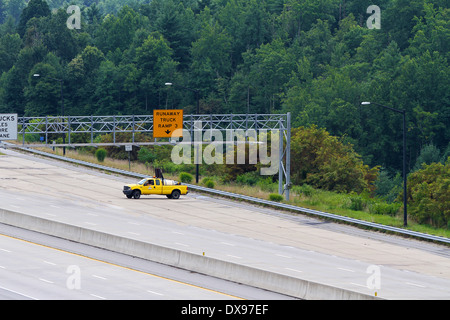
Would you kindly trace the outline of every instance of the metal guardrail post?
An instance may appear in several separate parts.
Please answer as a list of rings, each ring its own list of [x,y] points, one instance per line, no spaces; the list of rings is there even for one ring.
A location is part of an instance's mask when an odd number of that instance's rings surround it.
[[[71,123],[70,114],[68,117],[68,143],[71,144]]]
[[[91,124],[90,127],[91,143],[92,145],[93,141],[93,131],[94,125],[93,121],[93,117],[91,114],[90,121]]]
[[[48,129],[47,131],[48,125],[48,116],[46,116],[45,125],[45,136],[46,146],[48,143]]]
[[[22,142],[24,146],[25,144],[25,117],[23,117],[22,132],[22,136],[23,136],[22,138]]]
[[[287,128],[286,132],[287,136],[286,143],[286,200],[289,201],[290,193],[291,182],[290,179],[290,171],[291,159],[290,155],[291,137],[291,114],[289,111],[286,116],[286,122]]]
[[[113,142],[115,145],[116,141],[116,116],[113,116]]]
[[[135,115],[133,115],[132,118],[132,141],[134,144],[135,140]]]
[[[279,124],[280,128],[279,133],[279,151],[278,149],[279,154],[278,158],[279,164],[278,163],[279,171],[279,188],[278,190],[280,195],[282,195],[284,191],[283,184],[283,174],[284,176],[283,167],[283,148],[284,132],[281,121],[280,119]],[[272,153],[275,150],[271,150]],[[271,137],[272,139],[275,137]]]

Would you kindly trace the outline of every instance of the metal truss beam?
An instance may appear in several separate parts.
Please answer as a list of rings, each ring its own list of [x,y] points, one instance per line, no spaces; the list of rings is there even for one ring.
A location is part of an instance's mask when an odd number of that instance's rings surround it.
[[[126,115],[122,116],[74,116],[18,117],[18,133],[22,133],[22,147],[48,147],[67,146],[71,147],[92,146],[104,146],[109,145],[120,146],[132,144],[137,146],[170,144],[170,142],[161,140],[152,142],[136,141],[136,134],[153,134],[153,115]],[[285,192],[286,199],[289,200],[290,178],[290,144],[291,124],[290,113],[285,114],[219,114],[183,115],[183,129],[193,132],[212,130],[217,130],[225,132],[231,130],[253,130],[257,132],[263,130],[279,130],[279,195]],[[68,134],[68,143],[60,144],[47,144],[49,134]],[[45,144],[25,144],[25,136],[30,134],[38,134],[45,140]],[[101,134],[113,134],[112,143],[94,143],[94,137]],[[81,143],[72,143],[72,137],[76,134],[89,134],[89,142]],[[131,133],[131,142],[116,142],[116,133]]]

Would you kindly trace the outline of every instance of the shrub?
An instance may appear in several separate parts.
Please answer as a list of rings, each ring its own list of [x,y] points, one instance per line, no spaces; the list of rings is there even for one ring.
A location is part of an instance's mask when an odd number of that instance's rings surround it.
[[[349,209],[356,211],[361,211],[363,208],[363,200],[361,198],[357,197],[352,197],[351,196],[350,201]]]
[[[262,191],[266,192],[275,193],[278,189],[278,184],[273,182],[272,181],[272,177],[268,176],[270,177],[263,178],[259,178],[256,184],[261,190]]]
[[[409,212],[412,218],[421,223],[426,223],[436,227],[445,227],[449,225],[450,221],[450,157],[444,164],[440,163],[433,163],[429,165],[425,165],[419,170],[408,175],[408,183],[407,188]],[[403,197],[401,192],[398,199]]]
[[[207,177],[202,180],[202,184],[209,188],[214,188],[215,185],[213,180],[211,178]]]
[[[258,181],[258,173],[255,171],[251,172],[247,172],[243,174],[238,175],[236,178],[236,183],[244,185],[248,185],[251,186],[255,185]]]
[[[205,186],[208,188],[214,188],[215,184],[214,185],[214,181],[210,180],[208,180],[205,182]]]
[[[107,153],[107,151],[105,149],[101,148],[97,150],[96,149],[95,155],[97,159],[99,162],[103,162],[106,157]]]
[[[178,165],[175,164],[175,163],[168,161],[163,161],[161,164],[161,168],[164,170],[162,171],[168,173],[172,174],[176,173],[178,169]]]
[[[303,184],[299,189],[301,193],[308,197],[310,197],[314,192],[315,191],[313,187],[307,184]]]
[[[398,173],[394,176],[392,178],[386,170],[381,170],[379,175],[375,183],[375,195],[382,198],[391,204],[395,200],[398,194],[402,189],[402,177],[400,173]]]
[[[194,177],[190,174],[185,172],[181,172],[179,177],[181,182],[186,183],[191,183],[191,182],[193,178]]]
[[[282,201],[284,199],[282,195],[274,193],[270,194],[269,195],[269,200],[273,201],[278,202]]]
[[[373,203],[369,208],[369,212],[372,214],[383,214],[387,215],[394,216],[396,215],[401,205],[400,203],[394,203],[390,204],[382,202],[377,202],[379,203]]]
[[[138,153],[138,160],[143,163],[153,163],[153,162],[156,158],[156,154],[147,148],[143,147],[145,148],[141,148]]]
[[[346,207],[351,210],[356,211],[360,211],[364,210],[367,206],[368,202],[368,200],[362,197],[357,195],[354,195],[349,197],[350,202]]]
[[[371,188],[373,183],[377,176],[379,167],[370,168],[363,163],[360,155],[355,152],[352,145],[344,143],[342,139],[331,135],[324,129],[320,129],[314,125],[308,128],[303,127],[292,129],[291,140],[291,160],[292,183],[300,185],[306,183],[316,188],[332,191],[345,192],[349,192],[353,191],[358,193]]]
[[[428,144],[421,148],[420,153],[416,160],[416,162],[414,166],[412,171],[416,171],[422,169],[423,165],[424,164],[428,165],[432,163],[436,163],[440,162],[441,157],[440,156],[440,152],[439,148],[438,148],[432,144]]]

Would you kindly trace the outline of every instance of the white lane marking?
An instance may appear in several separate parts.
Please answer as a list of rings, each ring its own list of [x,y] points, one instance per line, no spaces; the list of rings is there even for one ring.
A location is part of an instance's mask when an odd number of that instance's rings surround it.
[[[96,278],[103,279],[101,280],[106,280],[108,279],[94,274],[92,276]]]
[[[139,236],[140,234],[141,233],[132,232],[128,231],[130,232],[126,232],[130,234]]]
[[[286,268],[284,269],[288,270],[301,273],[302,272],[304,272],[296,269],[289,268]]]
[[[189,245],[182,243],[175,242],[175,244],[187,247],[189,247]]]
[[[54,214],[48,213],[44,213],[49,216],[56,217],[56,215]]]
[[[242,259],[242,257],[231,255],[226,255],[233,258]]]
[[[104,300],[107,298],[97,295],[93,294],[89,294],[92,296],[100,299],[104,299]]]
[[[289,256],[288,256],[280,254],[276,254],[276,256],[283,257],[283,258],[287,258],[291,259],[293,257]]]
[[[163,296],[163,294],[149,290],[147,290],[147,292],[157,295]]]
[[[421,285],[409,282],[406,282],[406,284],[413,286],[419,287],[422,288],[426,288],[426,286]]]
[[[129,221],[126,223],[133,225],[141,225],[141,224],[136,222],[130,221]]]
[[[350,284],[361,287],[367,288],[367,285],[363,285],[356,283],[350,282]]]
[[[41,278],[38,278],[39,280],[44,282],[53,284],[55,282],[52,282],[52,281]]]
[[[0,248],[0,251],[5,251],[3,252],[11,253],[11,251],[9,250]]]
[[[0,289],[14,293],[22,296],[25,297],[29,298],[33,300],[38,300],[37,298],[21,293],[7,288],[3,287],[0,286]]]
[[[336,268],[343,271],[352,272],[356,272],[354,270],[343,268]]]
[[[222,244],[230,246],[235,246],[235,244],[224,242],[219,242]]]
[[[55,263],[43,260],[43,262],[50,265],[55,265],[53,266],[57,265]]]

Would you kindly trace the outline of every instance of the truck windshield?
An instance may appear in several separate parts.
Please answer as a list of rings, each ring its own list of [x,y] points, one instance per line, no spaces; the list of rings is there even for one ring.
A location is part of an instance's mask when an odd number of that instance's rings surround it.
[[[143,185],[147,180],[148,179],[143,179],[137,183],[140,185]]]

